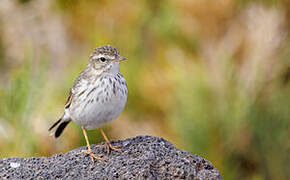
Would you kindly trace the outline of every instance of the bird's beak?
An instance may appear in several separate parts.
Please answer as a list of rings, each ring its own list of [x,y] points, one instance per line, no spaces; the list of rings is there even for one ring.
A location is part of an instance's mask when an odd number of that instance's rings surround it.
[[[120,62],[126,60],[127,60],[127,58],[120,56],[119,56],[113,61],[116,62]]]

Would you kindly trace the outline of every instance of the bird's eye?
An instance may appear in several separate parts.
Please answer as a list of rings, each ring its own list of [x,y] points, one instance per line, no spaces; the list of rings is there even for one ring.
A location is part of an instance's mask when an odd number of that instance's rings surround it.
[[[106,58],[102,57],[100,58],[99,58],[101,62],[105,62],[106,60]]]

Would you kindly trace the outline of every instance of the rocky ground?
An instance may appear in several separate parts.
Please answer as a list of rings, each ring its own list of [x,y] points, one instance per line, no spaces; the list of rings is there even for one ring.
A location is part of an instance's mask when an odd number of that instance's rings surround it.
[[[88,155],[81,153],[82,150],[86,150],[86,147],[82,147],[63,154],[56,154],[50,157],[43,157],[21,158],[16,157],[0,159],[0,179],[86,179],[222,179],[217,169],[215,169],[211,163],[200,156],[191,154],[188,152],[179,150],[170,143],[162,138],[147,136],[137,136],[139,137],[116,141],[112,141],[112,145],[122,145],[121,152],[112,152],[109,156],[105,155],[103,161],[99,160],[93,163]],[[92,145],[92,148],[95,154],[105,154],[105,148]]]

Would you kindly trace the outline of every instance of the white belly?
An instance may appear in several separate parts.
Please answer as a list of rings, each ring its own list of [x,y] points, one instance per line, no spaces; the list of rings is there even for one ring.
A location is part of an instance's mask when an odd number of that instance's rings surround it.
[[[102,79],[102,81],[98,80],[93,84],[87,85],[88,89],[77,98],[83,99],[85,103],[77,103],[81,101],[73,100],[71,105],[69,108],[69,113],[72,120],[87,129],[94,129],[100,126],[109,121],[116,119],[120,114],[124,108],[127,100],[127,90],[124,77],[119,81],[118,81],[112,77],[106,77]],[[113,87],[113,82],[115,84]]]

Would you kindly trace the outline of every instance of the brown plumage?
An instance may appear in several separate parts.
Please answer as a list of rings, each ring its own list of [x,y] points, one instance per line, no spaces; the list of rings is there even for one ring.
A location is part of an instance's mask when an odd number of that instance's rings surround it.
[[[125,60],[126,58],[120,56],[119,52],[115,47],[108,45],[95,49],[91,55],[88,66],[79,74],[70,90],[65,106],[64,115],[56,122],[52,126],[49,130],[51,131],[55,128],[57,129],[53,132],[55,137],[59,137],[67,125],[71,120],[81,125],[88,147],[88,151],[85,152],[90,155],[92,159],[99,159],[99,157],[93,154],[89,144],[88,138],[86,133],[86,129],[92,129],[99,128],[106,141],[107,150],[108,152],[112,149],[117,151],[117,149],[111,145],[108,139],[101,128],[101,125],[118,117],[126,104],[127,96],[127,88],[125,80],[119,71],[119,62]]]

